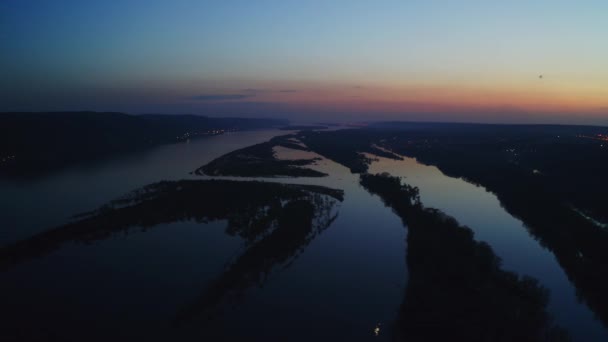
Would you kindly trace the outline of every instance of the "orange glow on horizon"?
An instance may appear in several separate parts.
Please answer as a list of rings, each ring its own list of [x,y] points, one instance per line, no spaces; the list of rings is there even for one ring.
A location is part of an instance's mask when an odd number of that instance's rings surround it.
[[[292,84],[291,88],[300,89],[289,93],[271,92],[261,94],[254,100],[264,102],[277,102],[295,107],[308,108],[322,108],[338,111],[368,112],[377,111],[388,113],[395,113],[412,111],[431,112],[441,111],[454,112],[493,110],[498,111],[502,110],[556,113],[579,112],[599,114],[608,112],[608,87],[603,88],[596,84],[583,89],[575,85],[569,86],[540,79],[535,79],[530,82],[514,83],[498,85],[467,85],[463,84],[435,85],[406,85],[389,87],[373,86],[315,85],[296,86]]]

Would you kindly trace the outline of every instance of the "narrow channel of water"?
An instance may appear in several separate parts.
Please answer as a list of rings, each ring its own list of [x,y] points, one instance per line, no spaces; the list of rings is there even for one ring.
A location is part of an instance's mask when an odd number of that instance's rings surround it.
[[[516,272],[521,275],[528,275],[538,279],[543,286],[549,289],[550,293],[549,309],[559,325],[567,329],[576,341],[608,341],[608,333],[606,329],[589,308],[578,300],[575,288],[569,280],[552,253],[540,245],[528,232],[523,222],[510,215],[501,205],[496,196],[482,187],[474,185],[463,180],[446,176],[437,167],[420,164],[415,159],[405,157],[403,161],[380,158],[370,166],[369,173],[387,172],[395,176],[404,177],[404,181],[411,185],[419,187],[421,200],[425,206],[436,208],[455,218],[458,222],[471,228],[474,232],[477,240],[489,243],[497,255],[502,259],[504,269]]]
[[[406,239],[407,229],[403,226],[399,217],[383,204],[380,198],[371,195],[359,185],[359,176],[351,173],[349,169],[315,153],[277,147],[275,151],[279,159],[321,158],[319,162],[310,168],[329,174],[327,177],[302,177],[298,178],[282,177],[265,178],[233,177],[214,177],[202,176],[201,179],[253,180],[297,184],[320,185],[344,190],[344,200],[340,205],[338,217],[329,228],[314,240],[291,267],[274,276],[262,290],[251,294],[246,304],[233,313],[232,320],[243,321],[259,312],[263,308],[264,316],[273,323],[274,332],[270,333],[267,325],[247,325],[247,331],[271,340],[285,338],[294,341],[293,331],[299,331],[295,339],[305,341],[318,339],[341,340],[391,340],[390,330],[402,301],[407,283],[407,266],[405,262],[407,250]],[[310,330],[302,331],[302,320],[310,323]],[[373,330],[379,326],[378,336]],[[235,338],[244,338],[236,333]]]

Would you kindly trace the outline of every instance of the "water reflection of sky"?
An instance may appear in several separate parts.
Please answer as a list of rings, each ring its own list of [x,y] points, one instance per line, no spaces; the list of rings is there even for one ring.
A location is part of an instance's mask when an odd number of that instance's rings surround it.
[[[99,337],[111,338],[111,332],[136,338],[161,339],[168,330],[168,323],[178,308],[199,295],[210,279],[217,276],[242,247],[242,241],[224,235],[224,221],[202,224],[188,221],[157,226],[143,233],[133,229],[128,235],[97,241],[93,245],[69,244],[49,255],[20,265],[0,275],[0,291],[13,294],[3,309],[27,322],[46,321],[48,326],[56,326],[61,331],[70,331],[76,339],[87,329],[103,328],[107,335],[99,331]],[[388,325],[395,318],[404,293],[406,277],[405,254],[405,231],[399,219],[376,198],[369,196],[358,184],[358,179],[345,168],[328,160],[321,160],[316,167],[330,171],[331,177],[308,179],[274,178],[261,180],[291,183],[318,184],[345,189],[345,201],[339,205],[338,219],[325,231],[316,237],[289,267],[274,270],[262,288],[249,289],[235,310],[230,310],[212,324],[186,326],[182,331],[186,336],[265,337],[274,340],[297,333],[299,340],[323,338],[362,340],[372,338],[389,340],[388,331],[374,338],[374,328],[380,322]],[[140,186],[164,179],[205,178],[193,176],[188,173],[224,153],[267,140],[278,132],[242,132],[161,147],[145,153],[71,169],[37,180],[2,184],[15,196],[11,202],[3,195],[2,220],[11,223],[11,229],[5,228],[2,243],[7,243],[66,222],[71,215],[93,209]],[[304,321],[313,328],[301,330]]]
[[[316,153],[277,147],[275,151],[279,159],[299,159],[322,158],[309,167],[330,175],[326,177],[302,178],[279,177],[271,178],[224,177],[201,177],[208,178],[258,180],[299,184],[312,184],[345,190],[344,201],[340,205],[338,218],[322,235],[308,246],[306,252],[291,267],[275,277],[258,292],[251,294],[247,305],[242,306],[234,314],[239,322],[257,314],[262,307],[264,317],[276,323],[273,327],[276,333],[268,334],[266,325],[254,326],[250,325],[246,328],[256,336],[264,336],[270,339],[283,336],[293,340],[293,331],[298,331],[299,339],[305,341],[321,338],[340,340],[366,340],[370,338],[390,340],[389,329],[375,336],[374,330],[379,322],[388,325],[394,320],[403,297],[407,275],[407,267],[405,263],[406,247],[406,231],[399,218],[383,205],[380,199],[369,195],[359,184],[358,175],[351,174],[348,168],[320,156]],[[314,317],[314,327],[309,331],[301,331],[302,322],[283,314],[294,307],[308,317]],[[236,332],[235,338],[244,338]],[[224,325],[220,330],[230,328]]]
[[[284,134],[284,131],[270,130],[272,131],[250,131],[224,134],[202,139],[192,140],[187,143],[180,143],[161,146],[144,152],[77,166],[41,178],[19,181],[0,180],[0,221],[4,223],[0,227],[0,245],[30,236],[34,233],[63,223],[75,214],[91,210],[130,191],[148,184],[162,180],[174,180],[195,177],[188,174],[202,165],[230,151],[265,141],[278,134]]]
[[[589,309],[577,299],[575,289],[551,252],[544,248],[529,235],[523,223],[506,212],[495,195],[487,191],[483,187],[474,185],[463,180],[445,176],[437,167],[420,164],[415,159],[405,157],[403,161],[380,158],[370,166],[369,173],[387,172],[395,176],[404,177],[404,182],[419,187],[421,200],[425,206],[439,209],[456,219],[460,223],[473,229],[476,240],[489,243],[497,255],[502,259],[504,269],[516,272],[522,275],[529,275],[540,280],[541,284],[550,290],[550,298],[549,309],[556,319],[558,324],[567,329],[576,340],[602,340],[608,337],[606,330]]]
[[[273,340],[296,336],[300,340],[324,339],[355,340],[374,338],[376,327],[381,326],[378,339],[390,340],[390,323],[396,316],[407,282],[406,251],[406,230],[397,216],[384,206],[379,198],[368,194],[358,183],[359,179],[343,166],[323,158],[310,167],[331,175],[323,178],[255,178],[264,181],[321,185],[345,190],[345,199],[339,206],[338,217],[328,229],[314,239],[290,267],[274,270],[262,288],[251,289],[236,309],[203,330],[194,326],[187,327],[187,333],[203,337],[229,333],[234,338],[252,336]],[[152,338],[155,330],[162,331],[175,308],[199,294],[209,280],[220,272],[242,245],[241,240],[224,235],[224,222],[205,224],[186,222],[160,225],[149,231],[101,241],[93,245],[71,245],[42,259],[33,261],[0,276],[0,291],[12,294],[13,307],[19,307],[19,302],[37,306],[38,313],[26,312],[21,314],[50,317],[69,328],[73,322],[98,320],[99,327],[127,334],[144,330]],[[285,131],[258,131],[229,134],[156,148],[148,152],[73,168],[37,180],[1,183],[0,218],[5,224],[0,231],[0,245],[66,222],[71,215],[93,209],[138,187],[164,179],[209,178],[193,176],[188,173],[227,152],[264,141]],[[603,340],[605,332],[586,307],[577,301],[574,290],[552,255],[529,236],[521,222],[507,214],[493,194],[462,180],[447,177],[434,167],[420,165],[412,159],[397,161],[381,158],[370,167],[370,172],[385,172],[406,177],[407,182],[420,188],[421,199],[426,206],[440,209],[474,230],[477,239],[488,242],[503,260],[506,269],[537,277],[551,292],[550,309],[560,325],[568,328],[577,340]],[[321,157],[313,153],[276,147],[279,158],[294,159]],[[89,317],[83,317],[81,312],[90,312],[92,307],[97,310]],[[250,179],[235,177],[220,177],[226,179]]]

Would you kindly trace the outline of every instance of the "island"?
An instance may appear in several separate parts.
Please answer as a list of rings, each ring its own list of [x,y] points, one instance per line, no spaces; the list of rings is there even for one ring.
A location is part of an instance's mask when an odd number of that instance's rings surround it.
[[[278,176],[301,177],[319,177],[328,176],[324,173],[303,166],[311,165],[321,159],[317,158],[297,159],[290,159],[284,160],[277,158],[275,148],[281,146],[281,147],[309,152],[310,150],[299,142],[294,135],[287,135],[272,138],[270,141],[251,146],[231,152],[222,156],[195,170],[194,173],[198,175],[221,176],[262,177],[274,177]]]
[[[302,220],[296,226],[286,225],[285,229],[304,229],[307,233],[302,238],[312,233],[313,227],[327,227],[332,219],[332,211],[337,202],[343,200],[343,191],[319,186],[282,184],[265,182],[216,180],[182,180],[180,181],[165,181],[148,185],[93,211],[76,216],[75,221],[46,231],[4,247],[0,248],[0,272],[22,262],[43,256],[60,248],[68,242],[88,243],[109,238],[118,233],[125,234],[132,230],[147,230],[161,224],[191,220],[203,223],[218,220],[227,220],[226,233],[236,235],[253,244],[261,238],[264,242],[269,232],[278,233],[274,228],[275,224],[281,226],[281,222],[291,222],[295,217]]]
[[[340,130],[331,132],[301,132],[298,137],[310,149],[349,168],[354,173],[365,173],[374,155],[392,157],[386,153],[416,158],[419,162],[437,167],[448,176],[460,178],[493,192],[511,215],[522,220],[530,234],[555,255],[557,260],[577,289],[580,297],[604,323],[608,325],[608,270],[605,266],[608,262],[608,232],[605,228],[608,217],[608,203],[605,199],[608,185],[604,178],[608,172],[608,146],[603,138],[608,135],[608,128],[592,126],[535,125],[508,125],[392,122],[372,124],[364,128]]]
[[[547,311],[548,293],[535,279],[502,270],[500,266],[500,260],[486,243],[474,241],[473,230],[459,225],[457,221],[438,210],[424,207],[420,200],[417,188],[402,183],[402,179],[386,174],[361,174],[360,184],[371,193],[376,195],[401,218],[408,230],[407,245],[407,262],[409,270],[408,284],[396,324],[397,336],[402,341],[569,341],[569,336],[565,331],[555,325]]]

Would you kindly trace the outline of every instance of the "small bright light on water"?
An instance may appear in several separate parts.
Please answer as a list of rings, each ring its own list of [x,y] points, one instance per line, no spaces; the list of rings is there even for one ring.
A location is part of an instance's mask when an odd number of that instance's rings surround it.
[[[374,329],[374,336],[379,336],[380,332],[380,323],[378,323]]]

